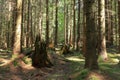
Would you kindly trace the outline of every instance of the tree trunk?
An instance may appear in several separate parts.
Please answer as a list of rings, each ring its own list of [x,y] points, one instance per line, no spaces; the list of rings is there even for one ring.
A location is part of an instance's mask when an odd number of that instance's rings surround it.
[[[21,27],[21,53],[22,51],[22,46],[24,42],[24,38],[23,40],[24,36],[23,38],[24,34],[24,28],[23,30],[24,26],[24,0],[23,0],[22,5],[22,19],[21,24],[22,22]]]
[[[120,51],[120,0],[118,0],[118,14],[119,26],[119,53]]]
[[[108,0],[105,0],[105,5],[106,3],[105,8],[105,16],[106,14],[105,18],[106,17],[105,21],[106,31],[106,44],[108,41],[108,19],[109,15],[108,10]]]
[[[64,44],[67,44],[67,39],[66,41],[67,38],[66,33],[67,35],[66,30],[66,16],[67,18],[66,11],[67,13],[66,9],[67,5],[66,7],[66,0],[64,0]]]
[[[26,47],[28,48],[30,44],[30,35],[29,37],[30,31],[30,4],[31,4],[30,0],[28,0],[28,9],[27,22],[27,26],[26,39]]]
[[[69,23],[68,18],[69,20],[68,16],[69,18],[68,13],[69,15],[68,10],[68,5],[66,5],[66,24],[65,28],[66,34],[65,33],[66,37],[66,43],[67,45],[69,41],[67,40],[69,40],[68,37],[68,21]]]
[[[16,21],[15,30],[14,41],[13,54],[20,54],[21,50],[20,47],[21,49],[21,27],[22,13],[22,0],[17,0],[17,9],[16,7],[17,13]]]
[[[114,24],[113,21],[114,23],[114,16],[113,18],[114,14],[115,13],[111,12],[111,35],[110,39],[111,43],[110,41],[111,45],[114,45],[114,32],[113,34],[114,30],[113,32],[114,28],[113,29]],[[113,11],[113,4],[114,0],[111,0],[111,11]]]
[[[79,51],[80,49],[80,8],[81,0],[78,0],[78,16],[77,29],[77,46],[76,50]]]
[[[94,13],[94,9],[95,5],[94,7],[95,3],[95,0],[91,0],[87,1],[89,0],[84,0],[85,9],[86,19],[86,46],[85,61],[85,68],[92,69],[98,69],[98,62],[97,61],[98,57],[96,49],[96,30],[95,21],[95,17],[93,13]]]
[[[98,45],[98,53],[102,56],[104,60],[107,59],[106,45],[105,31],[105,4],[104,0],[98,0],[98,16],[99,14],[98,18],[99,30],[99,41],[97,47]]]
[[[53,44],[57,45],[58,33],[58,0],[56,0],[55,7],[56,5],[55,9],[56,8],[55,21],[55,40],[54,38],[55,43]]]
[[[48,47],[49,39],[49,0],[46,0],[46,43]]]
[[[83,44],[82,48],[83,54],[83,56],[85,56],[86,50],[86,18],[85,9],[85,5],[84,3],[83,12],[83,40],[82,38]]]
[[[76,7],[75,1],[77,0],[73,0],[73,47],[75,50],[76,46],[76,14],[75,5]]]

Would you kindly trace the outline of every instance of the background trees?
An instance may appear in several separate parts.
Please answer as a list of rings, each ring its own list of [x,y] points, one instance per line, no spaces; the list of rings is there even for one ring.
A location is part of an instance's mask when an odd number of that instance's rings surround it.
[[[55,47],[59,45],[61,43],[69,46],[71,51],[72,50],[79,50],[81,51],[83,47],[83,51],[82,51],[85,55],[85,57],[89,53],[98,56],[98,54],[102,54],[101,55],[105,54],[104,57],[106,57],[106,48],[113,47],[111,46],[118,47],[120,46],[119,36],[120,38],[119,27],[119,0],[118,1],[114,0],[103,0],[99,0],[97,1],[91,0],[89,4],[87,0],[59,0],[61,1],[55,0],[22,0],[18,2],[14,0],[3,0],[1,1],[0,2],[0,11],[1,9],[0,17],[1,21],[0,22],[0,48],[7,49],[7,48],[12,49],[14,53],[18,52],[17,49],[21,52],[21,49],[32,48],[35,44],[35,40],[37,35],[40,34],[42,40],[46,41],[47,46],[48,44],[48,47],[51,42],[55,45]],[[90,61],[88,57],[86,57],[86,60]],[[91,58],[94,56],[90,56],[90,58],[94,59],[96,58]],[[119,52],[119,48],[115,48],[118,50]],[[96,59],[97,60],[92,60],[94,61],[98,60]],[[15,6],[18,5],[20,6]],[[95,63],[97,62],[92,62]]]

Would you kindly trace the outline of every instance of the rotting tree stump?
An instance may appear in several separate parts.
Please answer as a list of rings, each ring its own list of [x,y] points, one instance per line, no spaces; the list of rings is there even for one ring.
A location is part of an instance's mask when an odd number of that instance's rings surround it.
[[[65,44],[61,49],[61,54],[67,55],[68,54],[72,54],[73,53],[70,49],[71,45],[67,44]]]
[[[45,41],[41,41],[40,38],[40,37],[41,36],[37,35],[35,43],[35,51],[33,55],[32,56],[32,66],[37,67],[35,68],[48,67],[54,66],[53,65],[50,60],[47,54],[46,45]]]

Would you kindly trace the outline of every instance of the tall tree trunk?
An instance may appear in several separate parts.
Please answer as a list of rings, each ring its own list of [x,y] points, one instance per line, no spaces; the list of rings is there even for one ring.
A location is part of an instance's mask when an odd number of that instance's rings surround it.
[[[76,46],[76,14],[75,5],[76,7],[75,1],[77,0],[73,0],[73,47],[75,50]]]
[[[114,24],[113,26],[114,22],[113,24],[114,20],[114,16],[113,18],[114,13],[112,12],[111,13],[111,34],[110,41],[111,45],[114,45],[114,38],[113,31],[114,33],[113,29],[114,30],[113,28]],[[111,11],[114,11],[113,10],[113,1],[115,0],[111,0]]]
[[[27,22],[27,26],[26,39],[26,47],[28,48],[30,44],[29,45],[30,37],[29,39],[30,35],[29,37],[30,31],[30,4],[31,4],[30,0],[28,0],[28,9]]]
[[[108,0],[105,0],[105,5],[106,3],[105,8],[105,16],[106,14],[105,18],[106,16],[105,20],[106,32],[106,44],[108,41],[108,20],[109,16],[108,9]]]
[[[99,30],[100,28],[99,33],[99,41],[97,47],[98,45],[98,50],[100,51],[98,51],[101,56],[104,58],[102,59],[107,59],[106,45],[105,31],[105,4],[104,0],[98,0],[98,18]]]
[[[16,24],[15,26],[16,22],[16,18],[17,20],[16,15],[17,17],[16,13],[16,9],[14,8],[13,7],[12,18],[12,27],[13,25],[12,30],[12,38],[11,45],[12,43],[11,47],[13,48],[14,46],[13,42],[14,44],[14,41],[15,37],[14,39],[15,33],[15,28]]]
[[[24,41],[23,37],[24,39],[23,35],[24,37],[24,30],[23,32],[24,28],[23,30],[24,26],[24,17],[23,19],[24,15],[24,0],[22,0],[22,15],[21,28],[21,53],[22,51],[22,46]]]
[[[118,14],[119,26],[119,53],[120,51],[120,0],[118,0]]]
[[[108,34],[107,38],[108,38],[107,44],[108,48],[111,44],[111,31],[112,33],[111,26],[111,10],[110,12],[111,8],[111,0],[110,1],[108,0],[108,5],[107,3],[108,7],[108,20],[107,18],[108,22],[108,26],[107,27],[108,30],[107,33],[108,31],[107,36]]]
[[[9,7],[9,8],[8,21],[7,34],[7,38],[6,36],[7,42],[7,48],[10,48],[10,33],[11,29],[10,31],[11,23],[11,9],[12,5],[10,1],[9,4],[8,3]]]
[[[67,45],[69,41],[68,36],[68,21],[69,23],[68,19],[69,19],[68,13],[69,15],[68,10],[68,5],[66,5],[66,27],[65,25],[66,29],[65,27],[66,35],[66,43]]]
[[[68,22],[69,20],[68,29],[68,44],[73,47],[73,20],[72,22],[73,18],[74,17],[70,17],[73,15],[73,5],[72,1],[74,0],[71,0],[70,3],[69,7],[68,5],[68,11],[69,9],[71,10],[67,13],[69,14],[68,17],[69,15]]]
[[[56,5],[55,9],[56,7],[56,11],[55,14],[56,12],[55,17],[55,40],[54,38],[55,43],[53,44],[57,45],[58,33],[58,0],[56,0],[55,7]]]
[[[77,44],[76,42],[77,46],[76,50],[79,51],[80,49],[80,8],[81,0],[78,0],[78,16],[77,29]]]
[[[49,39],[49,0],[46,0],[46,43],[48,47]]]
[[[21,49],[21,27],[22,13],[22,0],[17,0],[17,9],[16,7],[17,13],[16,11],[17,15],[16,19],[15,32],[14,41],[13,54],[20,54],[21,50],[20,47]]]
[[[120,44],[118,42],[118,22],[119,18],[117,21],[118,16],[118,12],[117,14],[118,9],[116,8],[118,8],[117,5],[118,1],[114,0],[115,14],[116,12],[115,17],[115,27],[116,25],[115,30],[115,35],[116,33],[115,37],[115,41],[116,45]]]
[[[83,44],[82,48],[83,54],[85,57],[86,49],[86,15],[85,10],[86,8],[84,7],[86,7],[83,1],[84,6],[83,9],[83,40],[82,38]]]
[[[85,68],[92,69],[98,69],[98,62],[97,61],[98,57],[96,49],[96,42],[97,44],[96,39],[96,30],[95,21],[95,17],[93,13],[94,13],[94,9],[95,5],[94,7],[95,3],[95,0],[91,0],[87,1],[89,0],[84,0],[85,9],[86,19],[86,46],[85,61]]]
[[[40,7],[39,20],[39,32],[41,37],[42,35],[42,8],[41,4],[42,6],[42,1],[40,0],[39,4],[40,2],[40,6],[38,7]]]
[[[30,22],[30,27],[31,25],[30,30],[30,46],[32,47],[34,43],[33,30],[33,23],[32,25],[33,21],[33,15],[32,17],[33,13],[32,10],[33,12],[32,7],[33,9],[32,4],[32,0],[31,0],[30,13],[30,19],[31,17]]]
[[[66,6],[67,8],[66,4],[66,0],[64,0],[64,44],[67,44],[67,39],[66,41],[67,38],[66,33],[67,35],[66,30],[66,16],[67,18],[66,11]]]

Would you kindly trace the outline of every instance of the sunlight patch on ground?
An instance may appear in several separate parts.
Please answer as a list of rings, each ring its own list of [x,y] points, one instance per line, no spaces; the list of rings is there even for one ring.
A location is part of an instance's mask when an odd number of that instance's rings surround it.
[[[0,51],[5,51],[2,49],[0,49]]]
[[[71,61],[80,62],[78,61],[83,61],[85,60],[75,57],[67,57],[69,58],[65,58]]]
[[[113,62],[118,63],[119,61],[119,59],[112,59]]]
[[[69,76],[70,79],[73,79],[79,76],[80,76],[81,72],[76,72],[78,73],[75,73]]]
[[[1,63],[3,64],[0,64],[0,66],[4,66],[4,65],[9,63],[9,60],[3,59],[1,57],[0,62]]]
[[[33,70],[36,69],[32,66],[30,65],[32,64],[27,65],[29,64],[22,66],[23,69],[29,70]]]

